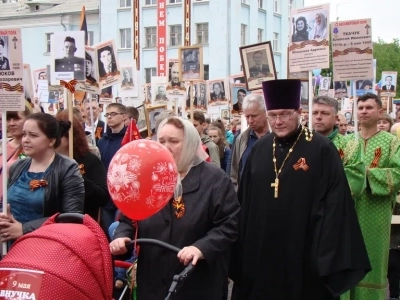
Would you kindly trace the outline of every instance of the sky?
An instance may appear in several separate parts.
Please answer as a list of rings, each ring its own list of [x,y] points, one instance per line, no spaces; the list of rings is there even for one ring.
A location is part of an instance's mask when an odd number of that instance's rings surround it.
[[[400,34],[398,28],[395,24],[399,22],[400,0],[331,0],[304,0],[304,7],[330,3],[330,22],[336,21],[338,16],[340,21],[359,19],[370,18],[372,19],[372,33],[373,41],[377,41],[379,37],[386,42],[391,42],[395,38],[399,38]]]

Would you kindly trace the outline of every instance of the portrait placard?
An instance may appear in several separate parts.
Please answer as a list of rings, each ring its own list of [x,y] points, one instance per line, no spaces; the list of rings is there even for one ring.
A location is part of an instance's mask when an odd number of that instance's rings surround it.
[[[22,52],[21,29],[14,28],[12,29],[1,29],[0,32],[0,111],[5,111],[9,110],[14,111],[23,111],[25,108],[24,81],[23,83],[24,71]]]
[[[116,54],[116,48],[114,40],[110,40],[103,42],[93,46],[97,50],[98,75],[100,88],[103,89],[122,82],[122,77],[120,71],[119,65]]]
[[[87,92],[89,93],[98,95],[100,92],[98,73],[98,61],[96,48],[88,46],[85,46],[85,80],[79,82],[75,87],[77,91]]]
[[[155,126],[156,122],[156,119],[159,114],[164,111],[167,110],[167,105],[149,105],[147,106],[146,107],[146,116],[148,132],[148,136],[152,136],[155,134],[156,130]]]
[[[133,60],[133,64],[126,66],[121,66],[122,80],[120,86],[120,96],[123,97],[138,97],[139,92],[138,85],[137,74],[136,65],[134,61]]]
[[[324,4],[315,6],[292,9],[291,14],[292,26],[289,27],[291,28],[290,37],[291,41],[289,45],[289,71],[292,73],[297,72],[310,71],[316,69],[320,69],[329,68],[329,4]]]
[[[179,79],[181,81],[202,81],[204,77],[203,54],[203,50],[201,46],[186,46],[184,47],[179,47],[178,51],[180,76]]]
[[[371,19],[363,19],[359,20],[339,21],[331,22],[332,46],[333,74],[335,80],[339,81],[348,80],[367,80],[374,77],[373,72],[373,48],[371,28]]]
[[[60,31],[51,35],[51,71],[50,69],[51,77],[51,85],[60,85],[60,80],[69,81],[75,79],[79,81],[85,80],[85,31]]]
[[[262,82],[277,79],[275,66],[271,44],[270,42],[266,42],[262,43],[256,44],[240,47],[240,52],[244,75],[247,88],[250,91],[262,88]]]
[[[241,83],[237,83],[235,84],[231,84],[231,89],[232,109],[232,113],[236,114],[238,113],[242,113],[243,109],[242,107],[244,98],[249,94],[251,93],[250,91],[246,90],[246,85]]]
[[[167,94],[170,95],[185,95],[186,93],[186,83],[181,81],[180,80],[181,75],[179,63],[179,59],[169,59],[169,72],[167,88]]]
[[[381,85],[380,94],[381,96],[394,97],[396,96],[397,84],[397,71],[384,71],[382,72],[381,81]]]

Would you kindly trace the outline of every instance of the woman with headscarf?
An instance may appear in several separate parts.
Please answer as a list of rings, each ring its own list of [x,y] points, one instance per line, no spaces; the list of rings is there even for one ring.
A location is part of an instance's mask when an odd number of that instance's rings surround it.
[[[201,146],[201,142],[198,132],[190,122],[176,117],[171,117],[162,121],[158,129],[158,141],[168,149],[172,154],[178,167],[179,177],[174,197],[161,211],[147,219],[138,222],[138,238],[148,238],[157,239],[183,249],[177,255],[156,246],[141,245],[138,261],[137,272],[137,300],[160,300],[165,298],[174,275],[181,272],[190,261],[196,266],[194,272],[187,278],[174,299],[209,300],[221,300],[227,287],[228,251],[238,234],[237,223],[237,214],[239,210],[239,205],[233,185],[222,169],[204,161],[207,156]],[[113,255],[121,255],[127,253],[125,245],[136,234],[131,220],[123,216],[114,234],[114,240],[110,244],[110,249]],[[183,206],[185,210],[180,210],[178,206]]]
[[[321,39],[325,39],[327,36],[327,20],[324,14],[322,13],[317,13],[315,19],[314,27],[313,27],[309,33],[309,40]]]
[[[308,39],[308,25],[305,17],[302,16],[297,19],[295,24],[296,26],[296,31],[293,35],[292,38],[292,42],[296,42],[307,41]]]

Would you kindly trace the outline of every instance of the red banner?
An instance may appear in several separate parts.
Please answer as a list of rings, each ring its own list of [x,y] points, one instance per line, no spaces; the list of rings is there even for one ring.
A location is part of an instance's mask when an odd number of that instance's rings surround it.
[[[191,0],[185,0],[184,7],[184,18],[185,22],[184,35],[184,45],[187,46],[191,46]]]
[[[158,0],[157,11],[157,62],[158,60],[157,69],[157,76],[167,76],[167,72],[166,47],[166,0]]]
[[[139,4],[140,0],[134,0],[133,14],[135,15],[133,16],[134,24],[133,36],[134,42],[134,48],[133,57],[136,62],[137,71],[138,70],[140,70],[140,37],[139,39],[140,29],[139,25],[140,17],[139,13],[140,11]]]

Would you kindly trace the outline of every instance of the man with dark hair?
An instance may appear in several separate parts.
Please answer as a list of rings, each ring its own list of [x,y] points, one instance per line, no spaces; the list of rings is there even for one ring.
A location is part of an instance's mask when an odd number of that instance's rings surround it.
[[[191,72],[195,73],[199,71],[199,64],[197,61],[197,56],[196,58],[197,50],[185,50],[184,54],[185,54],[184,68],[184,72],[190,73]]]
[[[338,114],[339,104],[336,99],[326,96],[318,96],[313,99],[312,113],[313,125],[314,130],[330,139],[336,147],[342,160],[352,194],[353,198],[359,197],[365,188],[365,166],[362,159],[362,154],[360,145],[354,141],[346,141],[345,137],[339,133],[339,128],[335,125],[338,121]]]
[[[246,90],[242,89],[239,89],[237,92],[237,104],[236,102],[233,106],[233,110],[237,112],[241,112],[242,110],[243,101],[247,94]]]
[[[396,196],[400,188],[400,142],[397,137],[385,131],[378,131],[377,124],[383,113],[381,98],[371,92],[358,97],[357,103],[357,114],[360,126],[358,142],[360,143],[366,168],[366,175],[367,187],[360,196],[355,198],[355,204],[364,239],[373,270],[351,292],[352,300],[379,299],[385,299],[387,283],[387,274],[391,218],[393,210],[393,205],[396,201]],[[355,134],[346,137],[350,140],[355,140]]]
[[[103,137],[99,140],[98,145],[99,150],[101,155],[101,160],[106,168],[108,168],[112,159],[115,154],[121,147],[121,143],[125,134],[127,127],[125,126],[125,122],[127,111],[126,107],[124,105],[117,103],[112,103],[107,106],[105,115],[104,116],[107,120],[107,124],[110,128],[111,132],[104,133]],[[111,224],[115,221],[115,217],[117,209],[116,207],[110,199],[108,204],[102,208],[101,220],[101,224],[103,228],[108,234],[108,230]]]
[[[253,60],[255,64],[255,65],[249,68],[250,76],[249,80],[266,77],[270,74],[270,69],[268,64],[263,64],[263,56],[261,51],[255,51],[253,54]]]
[[[0,70],[10,70],[10,64],[8,58],[5,57],[3,51],[4,53],[4,48],[5,44],[3,40],[3,39],[0,38]]]
[[[392,84],[392,81],[393,79],[391,75],[387,75],[385,79],[386,85],[382,86],[382,91],[387,91],[394,92],[395,90],[395,85]]]
[[[211,161],[220,168],[220,159],[219,150],[217,146],[208,136],[204,134],[204,131],[207,125],[205,117],[203,112],[197,111],[196,110],[193,114],[193,120],[191,120],[193,124],[198,132],[201,139],[202,143],[206,148],[205,150],[210,157]],[[190,119],[190,114],[188,114],[188,118]]]
[[[262,83],[268,119],[273,133],[260,139],[253,146],[243,171],[238,192],[241,209],[239,217],[239,236],[236,244],[232,247],[230,277],[234,281],[233,300],[257,300],[261,299],[282,300],[336,300],[343,293],[357,284],[371,268],[368,259],[360,227],[358,223],[353,201],[344,170],[336,148],[328,139],[300,125],[301,111],[300,96],[301,80],[270,80]],[[384,299],[382,298],[363,298],[368,299]]]
[[[96,79],[92,77],[93,65],[93,61],[92,57],[87,53],[89,52],[85,52],[86,71],[86,81],[92,84],[96,83]]]
[[[75,53],[77,50],[74,38],[67,36],[64,41],[64,57],[61,59],[55,59],[55,72],[74,72],[74,79],[79,80],[84,80],[86,76],[84,72],[85,64],[85,58],[75,57]]]

